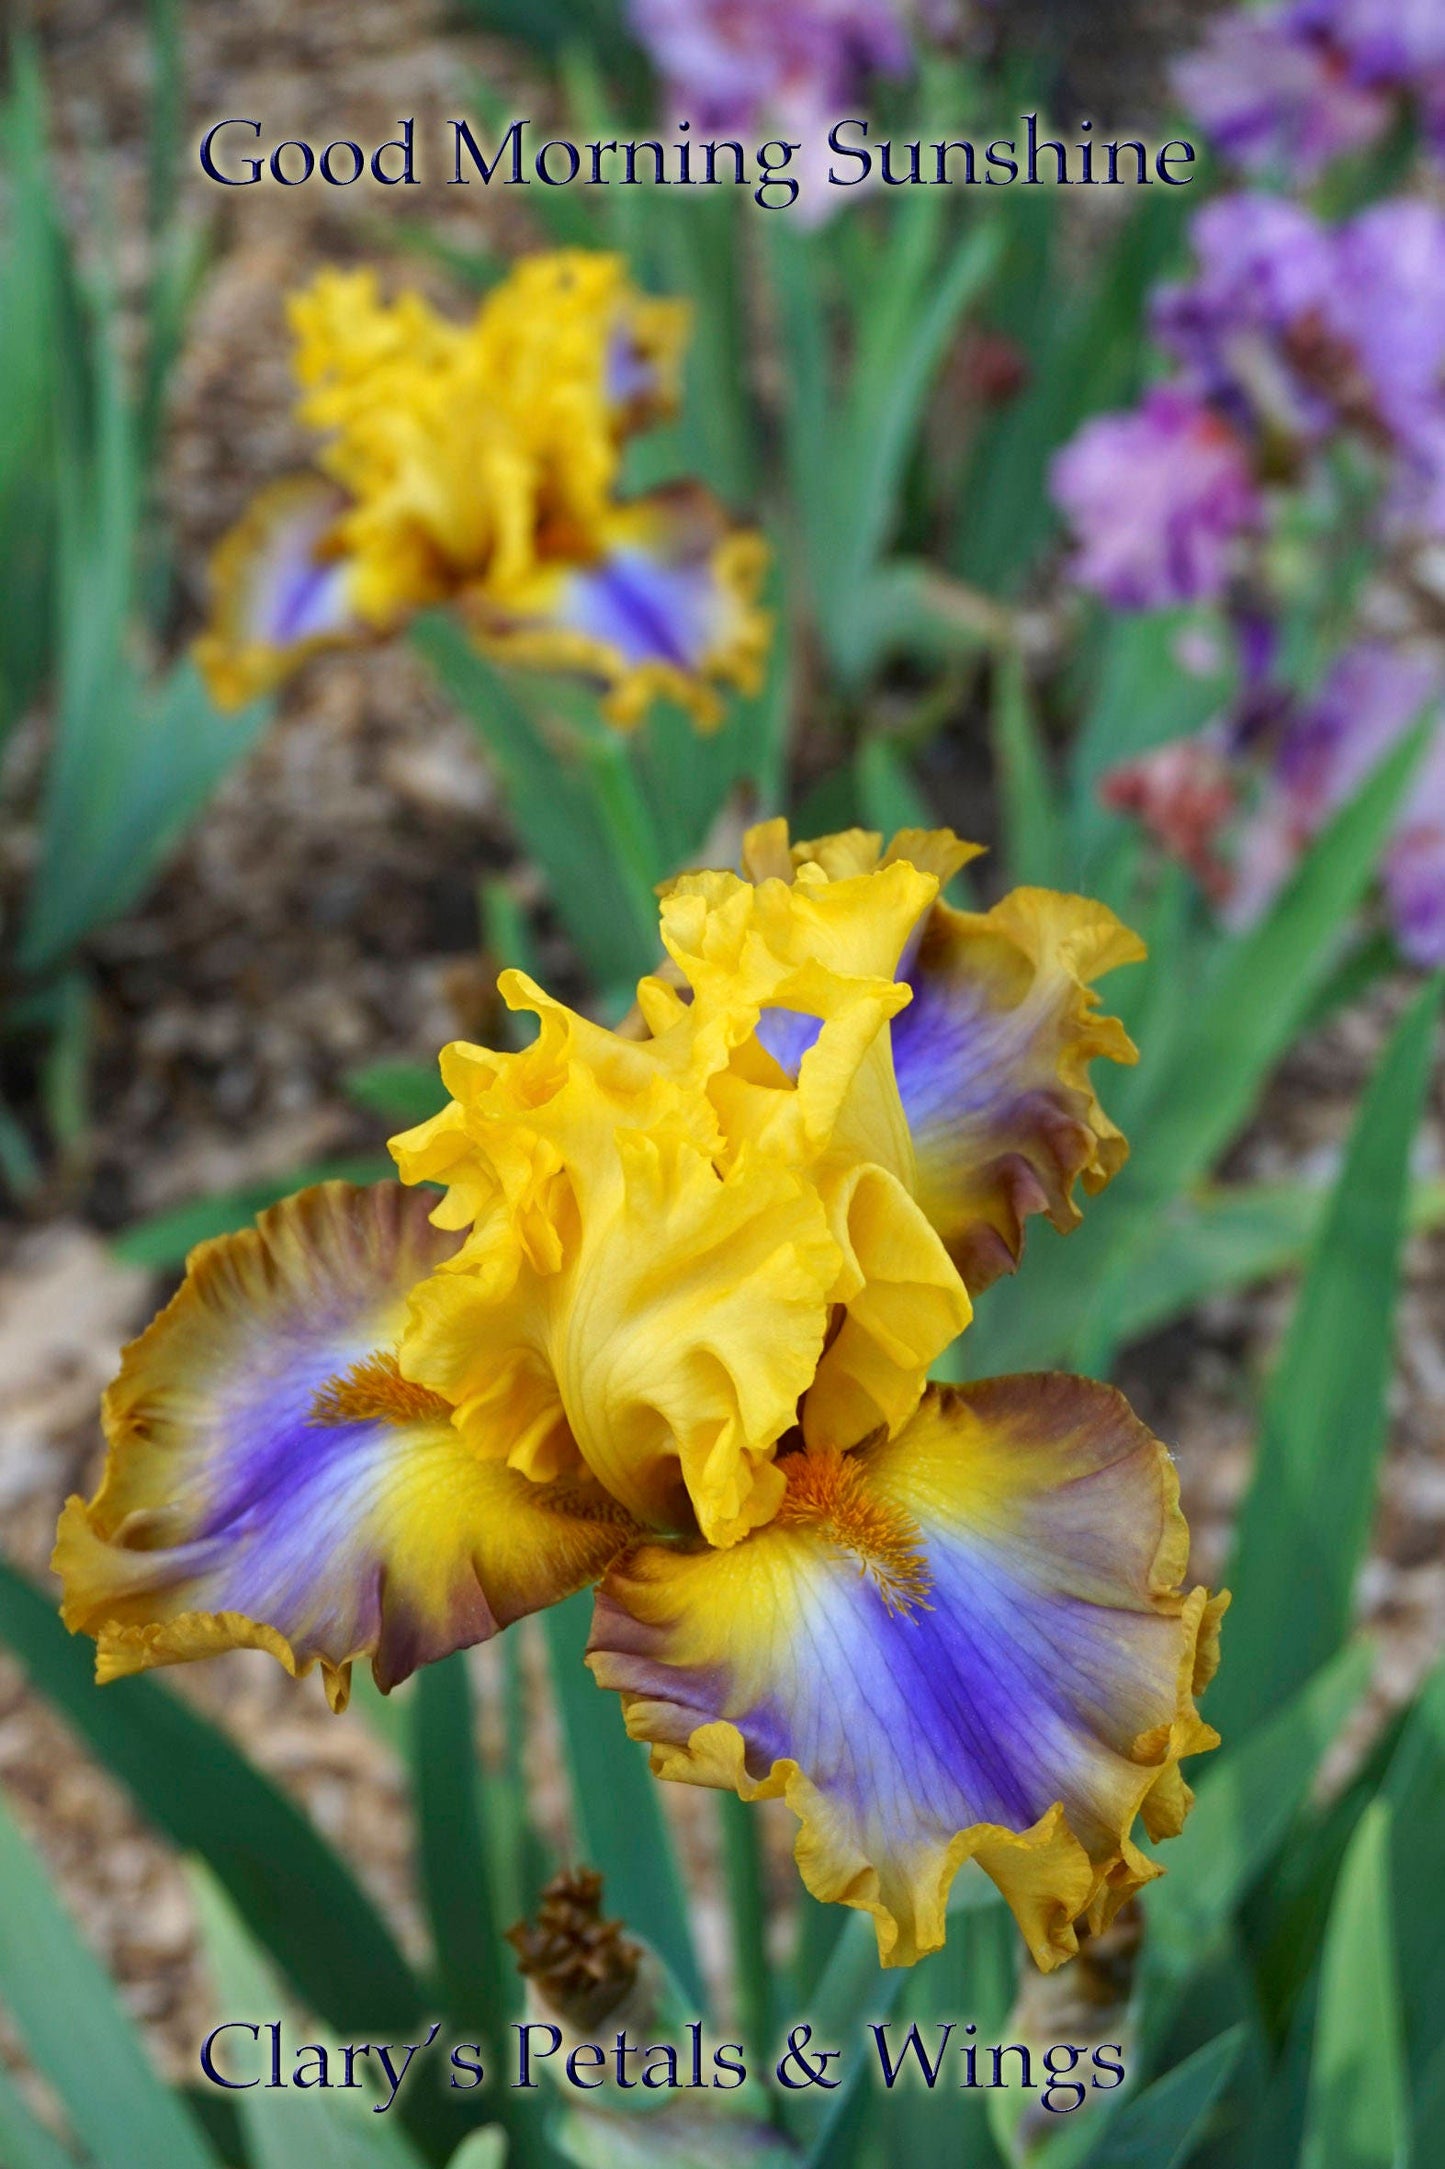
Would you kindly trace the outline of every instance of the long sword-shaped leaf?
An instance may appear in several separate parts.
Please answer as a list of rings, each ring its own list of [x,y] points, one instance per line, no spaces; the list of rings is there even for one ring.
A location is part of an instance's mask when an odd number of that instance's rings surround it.
[[[35,974],[52,970],[84,935],[134,902],[227,769],[249,749],[269,713],[263,704],[231,718],[218,714],[193,666],[181,663],[163,683],[147,684],[131,658],[144,482],[136,416],[126,391],[116,298],[97,281],[85,325],[85,364],[92,414],[59,432],[58,622],[55,730],[43,797],[39,860],[29,891],[20,945],[20,963]]]
[[[963,313],[978,299],[999,266],[1003,237],[997,221],[979,222],[963,235],[949,260],[934,266],[928,236],[922,241],[903,293],[890,292],[886,274],[880,291],[870,299],[848,405],[842,516],[835,544],[842,559],[839,599],[844,606],[860,592],[871,565],[882,556],[897,518],[904,471],[914,442],[924,403],[944,351]],[[834,629],[844,644],[842,659],[848,655],[846,626]]]
[[[1393,1354],[1396,1294],[1405,1232],[1409,1158],[1429,1075],[1442,992],[1435,981],[1406,1013],[1366,1096],[1269,1393],[1254,1478],[1241,1517],[1231,1581],[1235,1594],[1228,1667],[1218,1683],[1219,1723],[1245,1729],[1305,1681],[1338,1647],[1349,1626],[1355,1583],[1367,1544],[1386,1425],[1386,1391]]]
[[[1197,1801],[1181,1835],[1166,1850],[1167,1875],[1147,1887],[1146,1993],[1142,2002],[1147,2043],[1160,2042],[1167,2030],[1177,1996],[1219,1929],[1281,1844],[1308,1794],[1319,1762],[1363,1692],[1370,1674],[1370,1652],[1358,1645],[1343,1652],[1279,1713],[1237,1742],[1227,1737],[1217,1769],[1202,1772]],[[1213,1717],[1212,1689],[1204,1708]]]
[[[883,1973],[878,1964],[876,1931],[871,1916],[850,1910],[807,2014],[799,2014],[799,2023],[811,2029],[811,2037],[801,2036],[815,2065],[819,2051],[843,2051],[827,2075],[839,2082],[831,2092],[815,2087],[797,2091],[788,2098],[786,2114],[790,2132],[806,2149],[806,2169],[831,2169],[840,2129],[863,2074],[862,2045],[864,2022],[887,2022],[899,2003],[907,1976],[900,1970]]]
[[[1097,2147],[1088,2155],[1086,2169],[1183,2169],[1203,2137],[1211,2113],[1237,2063],[1244,2040],[1244,2028],[1236,2027],[1214,2039],[1158,2080],[1122,2109]]]
[[[1301,2169],[1404,2169],[1409,2156],[1409,2113],[1402,2030],[1390,1918],[1390,1812],[1387,1803],[1377,1800],[1366,1810],[1349,1848],[1331,1914],[1324,1951]]]
[[[29,38],[19,37],[8,52],[9,94],[0,108],[0,176],[3,180],[3,228],[0,232],[0,745],[12,723],[39,693],[53,660],[56,502],[54,440],[62,405],[57,393],[81,383],[86,365],[77,335],[74,264],[56,213],[56,191],[47,153],[44,85],[36,49]]]
[[[1404,1728],[1381,1790],[1392,1809],[1395,1917],[1399,1951],[1399,1975],[1412,2070],[1421,2085],[1432,2056],[1445,2041],[1445,1801],[1445,1666],[1442,1662],[1424,1688]]]
[[[1445,2038],[1441,2038],[1415,2090],[1414,2098],[1412,2169],[1437,2169],[1442,2155],[1441,2139],[1445,2131]]]
[[[702,1981],[694,1951],[675,1853],[660,1804],[658,1783],[649,1775],[646,1750],[627,1738],[615,1698],[598,1690],[583,1661],[591,1620],[591,1598],[584,1593],[544,1613],[554,1688],[562,1722],[578,1837],[589,1863],[603,1873],[607,1906],[660,1954],[684,1993],[701,2007]]]
[[[250,1225],[259,1213],[294,1191],[334,1179],[363,1185],[396,1178],[395,1164],[379,1153],[344,1157],[304,1166],[171,1208],[132,1225],[113,1240],[112,1251],[122,1262],[161,1271],[179,1269],[196,1244]]]
[[[17,2026],[32,2061],[57,2090],[76,2133],[100,2169],[218,2169],[216,2158],[182,2102],[156,2076],[106,1974],[81,1940],[51,1888],[43,1866],[14,1823],[0,1797],[0,1999]]]
[[[21,2097],[17,2086],[4,2067],[0,2064],[0,2159],[11,2169],[77,2169],[75,2158],[32,2114]]]
[[[579,758],[570,760],[544,741],[529,703],[477,653],[459,626],[440,612],[425,615],[413,629],[413,639],[490,752],[521,836],[546,876],[552,898],[589,968],[604,987],[629,982],[652,968],[657,958],[656,909],[650,885],[668,869],[638,864],[635,837],[616,833],[613,799],[626,780],[614,761],[587,773]]]
[[[308,2004],[341,2029],[406,2027],[421,2009],[420,1989],[387,1927],[348,1869],[296,1807],[258,1772],[219,1731],[155,1681],[141,1676],[98,1689],[93,1680],[91,1644],[68,1636],[49,1603],[9,1567],[0,1562],[0,1640],[18,1658],[36,1689],[71,1722],[109,1770],[126,1785],[144,1814],[179,1847],[199,1853]]]
[[[768,1908],[760,1820],[755,1811],[733,1793],[718,1794],[718,1808],[732,1936],[732,1951],[738,2018],[744,2041],[755,2056],[771,2037],[772,1979],[767,1946]]]
[[[932,815],[901,754],[883,736],[869,735],[861,741],[854,759],[854,779],[859,805],[865,824],[887,837],[904,827],[930,827]]]
[[[192,1875],[204,1941],[225,2022],[258,2029],[260,2040],[244,2031],[214,2053],[218,2069],[230,2064],[234,2101],[246,2140],[250,2169],[357,2169],[423,2169],[420,2158],[407,2141],[395,2112],[377,2113],[377,2102],[387,2099],[384,2083],[379,2095],[365,2082],[379,2077],[375,2055],[354,2058],[349,2073],[337,2046],[313,2029],[296,2030],[287,2025],[284,1990],[219,1886],[199,1868]],[[281,2088],[270,2083],[271,2040],[264,2029],[281,2021]],[[303,2064],[311,2084],[299,2087],[292,2083],[304,2047],[317,2047],[325,2057],[325,2090],[317,2083],[323,2070],[314,2056]],[[435,2075],[408,2067],[409,2092]],[[394,2068],[400,2068],[406,2047],[387,2042]]]
[[[1161,1215],[1132,1258],[1117,1321],[1121,1347],[1162,1329],[1210,1298],[1237,1292],[1298,1267],[1316,1244],[1331,1194],[1322,1183],[1225,1185],[1177,1200]],[[972,1360],[971,1376],[1063,1365],[1082,1327],[1091,1290],[1076,1281],[1051,1290],[1047,1316],[1011,1309],[1006,1327],[986,1306],[958,1351]],[[1445,1183],[1426,1179],[1411,1186],[1407,1225],[1412,1234],[1445,1226]],[[1032,1235],[1035,1265],[1058,1249],[1067,1263],[1067,1242],[1045,1226]],[[986,1338],[987,1346],[976,1355],[969,1345],[975,1331]]]
[[[1064,873],[1064,841],[1054,785],[1030,690],[1024,659],[1015,651],[1001,656],[996,667],[993,701],[993,744],[1003,814],[1005,851],[1011,879],[1022,884],[1059,885]]]
[[[436,1955],[439,1983],[452,2019],[478,2026],[494,2050],[502,2041],[504,2024],[516,2004],[515,1975],[507,1960],[492,1887],[482,1822],[472,1698],[465,1653],[423,1668],[415,1684],[411,1731],[413,1790],[418,1820],[419,1862]]]
[[[949,1923],[947,1945],[916,1968],[888,2037],[892,2055],[899,2056],[914,2021],[930,2058],[946,2043],[936,2086],[919,2084],[916,2066],[887,2096],[885,2131],[894,2158],[919,2164],[952,2159],[966,2162],[970,2169],[1001,2169],[1008,2157],[992,2134],[988,2113],[989,2093],[960,2087],[961,2051],[974,2037],[987,2042],[1001,2040],[1015,1988],[1017,1936],[1011,1917],[1001,1905],[954,1913]],[[963,2014],[977,2027],[976,2037],[962,2035]],[[953,2032],[945,2037],[943,2030],[952,2021]]]
[[[414,1063],[402,1060],[384,1060],[350,1070],[344,1081],[348,1098],[390,1123],[408,1126],[417,1125],[433,1117],[447,1102],[447,1094],[441,1083],[436,1062]]]

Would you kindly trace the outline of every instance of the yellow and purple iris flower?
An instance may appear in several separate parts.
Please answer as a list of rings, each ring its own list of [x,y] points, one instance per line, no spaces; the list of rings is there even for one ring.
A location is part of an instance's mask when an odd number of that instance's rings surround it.
[[[215,700],[232,707],[271,689],[316,651],[393,633],[420,609],[454,605],[482,649],[504,662],[582,673],[603,687],[610,719],[627,728],[659,697],[678,701],[706,728],[721,720],[723,688],[757,689],[771,632],[758,600],[768,556],[760,535],[736,528],[702,485],[685,481],[627,500],[617,490],[628,439],[675,411],[690,320],[687,304],[641,296],[614,255],[572,250],[523,258],[462,325],[448,321],[414,292],[385,303],[370,272],[325,271],[290,301],[301,421],[321,435],[316,471],[265,489],[214,556],[212,617],[196,655]]]
[[[1031,1214],[1067,1230],[1126,1154],[1089,1081],[1092,1060],[1135,1058],[1091,982],[1143,952],[1103,905],[1025,887],[984,913],[952,909],[939,894],[972,852],[947,831],[841,835],[794,846],[780,821],[748,835],[742,873],[687,873],[662,893],[662,965],[621,1031],[601,1028],[510,971],[500,991],[538,1030],[522,1053],[453,1044],[441,1056],[449,1105],[392,1145],[405,1185],[313,1188],[194,1253],[181,1291],[126,1355],[104,1406],[110,1456],[96,1498],[67,1505],[56,1550],[67,1624],[96,1636],[101,1680],[238,1646],[267,1649],[295,1674],[318,1664],[337,1709],[363,1657],[381,1686],[596,1582],[589,1664],[664,1777],[787,1801],[800,1820],[796,1857],[810,1891],[872,1914],[884,1963],[906,1965],[943,1942],[949,1885],[970,1858],[1000,1885],[1040,1966],[1054,1967],[1157,1871],[1131,1833],[1176,1833],[1191,1801],[1180,1759],[1217,1744],[1194,1699],[1214,1669],[1221,1600],[1183,1586],[1189,1544],[1171,1458],[1111,1387],[1058,1373],[933,1387],[928,1370],[970,1319],[973,1297],[1016,1264]]]

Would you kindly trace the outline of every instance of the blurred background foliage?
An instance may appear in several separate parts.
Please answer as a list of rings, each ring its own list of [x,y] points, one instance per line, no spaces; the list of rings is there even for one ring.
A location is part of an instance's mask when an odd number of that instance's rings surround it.
[[[1007,879],[1098,893],[1147,936],[1151,958],[1117,997],[1144,1059],[1110,1091],[1134,1157],[1066,1246],[1045,1226],[945,1365],[955,1377],[1058,1365],[1108,1377],[1140,1342],[1236,1290],[1295,1274],[1288,1326],[1258,1392],[1257,1451],[1234,1537],[1226,1663],[1206,1712],[1225,1734],[1186,1831],[1131,1919],[1054,1982],[1035,1979],[992,1887],[961,1877],[946,1950],[905,1977],[878,1973],[869,1922],[806,1899],[780,1943],[757,1820],[728,1798],[711,1803],[728,1928],[723,1976],[700,1963],[696,1890],[642,1760],[581,1668],[585,1600],[548,1614],[542,1630],[579,1855],[603,1873],[606,1903],[667,1969],[664,2008],[742,2031],[764,2080],[792,2022],[851,2045],[848,2085],[826,2098],[751,2087],[731,2117],[587,2111],[552,2094],[446,2094],[422,2066],[386,2119],[322,2095],[231,2095],[161,2083],[124,2008],[0,1801],[0,1995],[24,2078],[0,2070],[0,2160],[7,2169],[294,2169],[295,2163],[677,2165],[750,2161],[867,2169],[897,2158],[1051,2169],[1391,2169],[1445,2159],[1445,1671],[1381,1723],[1363,1723],[1372,1654],[1354,1628],[1385,1450],[1403,1246],[1445,1220],[1445,1183],[1415,1150],[1437,1039],[1439,976],[1415,974],[1329,1179],[1243,1180],[1230,1158],[1290,1049],[1402,971],[1374,899],[1379,858],[1427,754],[1424,726],[1400,736],[1337,803],[1254,923],[1230,928],[1098,786],[1117,765],[1203,728],[1239,695],[1235,598],[1116,609],[1070,580],[1048,478],[1055,455],[1089,417],[1133,402],[1160,373],[1147,313],[1160,279],[1186,266],[1195,188],[1138,190],[1087,235],[1063,190],[879,192],[818,227],[719,197],[533,192],[534,243],[620,249],[643,287],[689,298],[697,318],[682,414],[634,450],[634,487],[695,473],[770,532],[779,633],[767,683],[706,740],[665,708],[623,739],[584,687],[498,671],[439,613],[411,635],[451,707],[474,732],[535,885],[494,867],[479,881],[479,939],[493,965],[532,961],[539,893],[599,1014],[614,1021],[655,959],[653,885],[684,864],[732,859],[747,818],[788,810],[797,833],[981,815]],[[92,1105],[91,938],[137,906],[218,787],[267,732],[269,707],[217,715],[185,653],[191,618],[157,486],[169,393],[207,253],[175,181],[187,137],[183,9],[150,7],[148,268],[140,307],[120,308],[105,202],[76,217],[57,181],[39,48],[11,45],[0,125],[0,734],[41,723],[24,880],[0,932],[0,1168],[17,1210],[42,1215],[83,1172]],[[44,1591],[0,1564],[0,1641],[162,1836],[194,1859],[195,1904],[219,2010],[304,2014],[308,2037],[503,2040],[525,2005],[501,1939],[559,1865],[533,1815],[526,1752],[542,1688],[509,1636],[487,1710],[461,1657],[357,1711],[407,1769],[426,1950],[413,1951],[318,1827],[191,1702],[150,1678],[98,1691]],[[862,2079],[864,2023],[967,2018],[983,2040],[1122,2040],[1131,2084],[1075,2116],[1046,2117],[1024,2092],[884,2090]],[[577,135],[653,114],[656,78],[613,0],[465,0],[474,26],[507,41]],[[986,141],[1008,116],[1069,101],[1048,44],[987,37],[930,51],[912,82],[877,87],[883,116]],[[116,1254],[159,1273],[317,1170],[293,1168],[121,1228]],[[1328,526],[1306,529],[1281,636],[1328,664],[1318,627],[1342,618]],[[439,1103],[434,1069],[388,1058],[352,1070],[353,1101],[395,1127]],[[404,244],[463,291],[482,291],[506,266],[416,222]],[[1409,164],[1392,138],[1388,160],[1333,176],[1337,215],[1391,188]],[[481,78],[456,84],[457,105],[492,123],[516,108]]]

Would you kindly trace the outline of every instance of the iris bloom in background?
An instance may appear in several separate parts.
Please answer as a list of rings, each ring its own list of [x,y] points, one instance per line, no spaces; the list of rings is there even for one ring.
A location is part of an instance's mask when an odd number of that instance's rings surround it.
[[[1055,459],[1051,480],[1053,495],[1072,525],[1078,543],[1071,570],[1079,584],[1107,598],[1117,608],[1142,610],[1218,596],[1242,562],[1242,544],[1261,522],[1262,501],[1252,474],[1249,449],[1234,426],[1201,398],[1176,386],[1153,389],[1136,411],[1093,418]]]
[[[67,1623],[97,1635],[101,1680],[235,1646],[266,1648],[294,1673],[319,1663],[334,1707],[345,1705],[351,1664],[369,1656],[380,1686],[597,1581],[589,1663],[664,1777],[788,1801],[801,1821],[796,1858],[812,1892],[872,1913],[884,1963],[906,1964],[942,1943],[948,1886],[969,1857],[999,1882],[1040,1965],[1052,1968],[1157,1870],[1130,1836],[1177,1832],[1189,1804],[1180,1758],[1217,1743],[1194,1703],[1214,1667],[1220,1600],[1183,1588],[1188,1542],[1171,1459],[1112,1388],[1061,1374],[929,1387],[928,1368],[970,1318],[973,1297],[1017,1263],[1029,1215],[1069,1228],[1126,1154],[1089,1081],[1092,1060],[1135,1058],[1119,1022],[1099,1014],[1092,980],[1142,951],[1108,909],[1076,897],[1021,888],[984,914],[946,907],[939,890],[972,853],[948,832],[837,836],[792,848],[780,821],[747,837],[745,872],[683,875],[660,905],[665,961],[623,1031],[601,1029],[511,971],[500,989],[538,1032],[521,1054],[454,1044],[441,1059],[449,1106],[392,1146],[405,1182],[444,1190],[321,1186],[193,1254],[182,1290],[125,1357],[105,1406],[110,1453],[98,1496],[66,1506],[56,1551]]]
[[[713,130],[751,133],[760,122],[788,122],[790,133],[826,133],[870,72],[902,74],[911,62],[910,40],[900,8],[890,0],[805,0],[784,10],[751,0],[630,0],[631,25],[664,79],[665,92],[680,113]]]
[[[1265,729],[1226,723],[1123,765],[1104,781],[1107,802],[1137,815],[1174,856],[1189,866],[1231,925],[1248,926],[1268,907],[1314,838],[1403,734],[1425,717],[1435,718],[1435,732],[1384,858],[1380,877],[1401,953],[1427,969],[1445,965],[1445,657],[1429,646],[1361,642],[1341,656],[1312,700],[1278,704]]]
[[[1379,478],[1378,528],[1386,543],[1430,542],[1445,532],[1445,215],[1423,199],[1393,198],[1334,228],[1303,207],[1263,194],[1239,193],[1210,203],[1193,222],[1196,274],[1156,295],[1153,330],[1178,371],[1130,414],[1096,417],[1056,458],[1051,486],[1076,535],[1075,577],[1117,609],[1153,608],[1223,598],[1245,565],[1244,540],[1266,534],[1269,491],[1309,481],[1311,458],[1344,436],[1372,459]]]
[[[904,77],[912,67],[914,29],[941,32],[954,26],[957,12],[949,0],[913,8],[901,0],[796,0],[782,8],[763,0],[629,0],[630,22],[662,79],[666,113],[713,133],[746,141],[768,127],[801,146],[799,216],[805,223],[821,223],[837,205],[838,192],[827,184],[828,132],[837,121],[858,114],[870,77]]]
[[[196,652],[215,699],[235,706],[274,686],[315,651],[397,631],[420,609],[454,605],[485,652],[503,661],[583,673],[603,686],[611,719],[631,726],[657,697],[679,701],[706,727],[722,718],[721,687],[757,689],[770,632],[757,600],[767,561],[761,537],[736,528],[702,486],[685,482],[627,500],[617,490],[627,439],[676,411],[689,324],[686,304],[640,296],[614,255],[567,251],[524,258],[463,324],[446,320],[414,292],[384,303],[371,272],[325,272],[289,302],[302,421],[321,435],[316,472],[265,490],[215,554],[211,623]]]
[[[1445,17],[1435,0],[1285,0],[1285,4],[1246,9],[1215,18],[1201,47],[1175,65],[1174,84],[1186,108],[1204,126],[1223,158],[1251,173],[1269,173],[1310,184],[1338,157],[1364,150],[1382,139],[1408,103],[1416,107],[1432,145],[1445,146]]]

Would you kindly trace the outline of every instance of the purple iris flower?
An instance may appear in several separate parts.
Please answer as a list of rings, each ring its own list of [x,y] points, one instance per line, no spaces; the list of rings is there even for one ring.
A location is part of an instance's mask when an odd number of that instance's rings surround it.
[[[631,26],[651,56],[679,113],[710,129],[745,131],[764,121],[808,116],[835,122],[862,78],[871,72],[902,74],[910,64],[911,48],[901,9],[886,0],[792,0],[783,8],[768,0],[630,0]]]
[[[1245,445],[1230,424],[1188,389],[1169,385],[1152,390],[1137,411],[1102,415],[1088,423],[1054,460],[1050,488],[1076,533],[1073,577],[1116,608],[1141,610],[1218,598],[1227,587],[1241,539],[1258,523],[1261,508]]]
[[[1190,280],[1163,286],[1155,297],[1152,318],[1156,339],[1184,368],[1193,386],[1238,421],[1249,426],[1262,420],[1292,436],[1314,436],[1330,424],[1331,410],[1293,364],[1290,349],[1302,329],[1326,321],[1341,277],[1335,235],[1309,211],[1279,196],[1241,191],[1210,202],[1194,220],[1191,236],[1198,269]]]
[[[1273,173],[1309,183],[1338,157],[1365,148],[1385,132],[1394,113],[1391,92],[1372,79],[1358,79],[1335,44],[1302,18],[1303,10],[1276,6],[1217,17],[1201,47],[1175,64],[1174,83],[1178,95],[1228,162],[1251,174]]]

